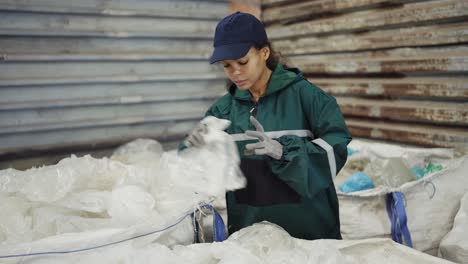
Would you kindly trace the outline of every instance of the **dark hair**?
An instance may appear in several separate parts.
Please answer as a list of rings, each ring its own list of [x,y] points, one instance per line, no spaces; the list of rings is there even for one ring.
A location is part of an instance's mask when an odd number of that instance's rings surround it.
[[[287,67],[283,62],[284,58],[282,57],[281,53],[274,50],[270,41],[267,41],[263,43],[255,44],[254,47],[258,50],[259,50],[265,47],[269,48],[270,52],[269,56],[266,62],[266,66],[272,71],[274,71],[276,67],[279,63],[283,63],[285,67]],[[233,93],[233,89],[231,92],[231,87],[233,86],[233,82],[232,81],[228,79],[226,83],[226,90]]]
[[[280,62],[282,59],[281,53],[278,52],[274,50],[270,42],[268,40],[267,42],[254,45],[254,47],[258,50],[259,50],[265,47],[268,47],[270,51],[270,54],[266,62],[267,67],[272,71],[274,71],[276,67]]]

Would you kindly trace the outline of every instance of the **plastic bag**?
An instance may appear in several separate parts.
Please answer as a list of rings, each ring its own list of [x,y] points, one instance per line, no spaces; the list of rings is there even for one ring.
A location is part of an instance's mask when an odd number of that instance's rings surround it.
[[[116,149],[111,157],[112,160],[119,161],[125,164],[132,165],[139,165],[145,167],[156,167],[159,163],[160,159],[164,152],[162,145],[158,142],[151,139],[139,138],[128,143]]]
[[[69,158],[65,158],[55,165],[30,169],[26,171],[8,170],[0,171],[0,192],[25,196],[29,201],[40,202],[56,202],[73,192],[78,192],[88,190],[107,190],[112,189],[118,180],[132,173],[133,167],[126,166],[119,162],[109,160],[108,158],[96,159],[88,155],[80,158],[73,155]]]
[[[224,199],[226,190],[233,190],[242,188],[246,185],[246,180],[239,168],[240,162],[237,147],[231,136],[223,131],[230,125],[230,121],[219,119],[209,116],[200,122],[207,124],[207,134],[205,138],[206,144],[202,147],[191,147],[184,150],[179,153],[175,152],[168,152],[164,153],[161,159],[161,166],[160,170],[164,175],[157,178],[155,185],[159,187],[152,191],[155,198],[156,196],[156,209],[163,214],[167,214],[174,215],[175,208],[185,208],[196,207],[198,203],[210,201],[217,199]]]
[[[239,169],[240,161],[236,146],[231,136],[223,131],[231,122],[207,116],[202,122],[206,122],[209,129],[206,147],[189,149],[179,154],[175,151],[161,153],[160,143],[149,140],[138,140],[129,143],[118,149],[111,158],[94,159],[90,156],[65,158],[55,165],[21,171],[11,169],[0,171],[0,204],[4,217],[0,218],[0,243],[16,251],[20,251],[22,243],[34,241],[34,248],[46,248],[55,236],[60,243],[64,243],[60,236],[67,237],[71,247],[83,244],[94,244],[93,236],[109,229],[118,229],[122,232],[133,227],[140,229],[159,227],[195,209],[201,203],[224,198],[225,191],[245,187],[245,179]],[[166,238],[159,241],[163,243],[171,244],[191,243],[193,236],[193,227],[181,224],[175,229],[156,236]],[[107,242],[117,237],[109,236],[101,241]],[[190,224],[190,219],[185,220]]]
[[[124,264],[143,263],[154,261],[160,263],[185,263],[198,264],[213,263],[232,264],[236,263],[249,264],[294,264],[298,263],[345,264],[362,264],[381,263],[396,263],[407,264],[418,263],[441,264],[449,262],[417,251],[394,242],[389,239],[373,239],[348,241],[344,240],[305,240],[293,238],[281,228],[273,224],[262,222],[240,230],[232,235],[226,241],[219,243],[212,243],[194,244],[185,246],[177,245],[171,248],[157,243],[138,245],[126,242],[109,247],[101,248],[90,251],[63,255],[58,254],[41,256],[34,259],[29,259],[27,263],[39,264],[70,263],[120,263]]]
[[[160,213],[156,210],[154,210],[155,204],[155,200],[152,195],[138,186],[129,185],[127,186],[118,187],[112,191],[112,192],[108,214],[119,226],[129,226],[137,224],[157,222],[162,222]]]
[[[458,212],[455,217],[452,230],[443,238],[440,244],[440,255],[444,258],[453,261],[457,263],[468,263],[468,197],[468,191],[461,200],[460,208]]]
[[[391,223],[386,208],[386,196],[394,191],[403,193],[407,220],[407,225],[410,232],[414,248],[432,254],[437,254],[441,239],[450,231],[458,206],[457,202],[468,189],[468,179],[465,174],[468,169],[468,156],[453,160],[454,149],[410,148],[386,144],[353,140],[349,145],[360,152],[352,156],[351,160],[357,158],[361,159],[366,158],[372,162],[378,159],[403,158],[409,166],[426,166],[429,162],[444,166],[443,170],[427,174],[421,179],[408,182],[396,187],[379,186],[375,188],[355,193],[345,193],[338,191],[341,233],[344,239],[357,239],[381,237],[391,237]]]
[[[367,165],[364,171],[372,180],[375,186],[379,186],[398,187],[407,182],[411,181],[416,180],[416,177],[401,158],[389,158],[387,159],[376,159]]]
[[[373,188],[375,187],[372,181],[369,176],[365,173],[361,172],[357,172],[349,177],[344,183],[339,186],[339,190],[346,193],[354,192]]]

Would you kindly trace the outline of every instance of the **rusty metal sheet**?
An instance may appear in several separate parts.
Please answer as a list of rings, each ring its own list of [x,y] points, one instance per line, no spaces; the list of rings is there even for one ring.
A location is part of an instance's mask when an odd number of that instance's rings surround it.
[[[331,52],[353,51],[364,50],[372,50],[386,48],[429,46],[447,44],[460,44],[468,41],[468,22],[443,24],[427,26],[393,29],[382,30],[360,34],[347,34],[319,37],[307,37],[288,39],[282,39],[273,41],[274,46],[285,55],[314,54],[312,53]]]
[[[281,7],[266,7],[263,12],[263,20],[267,23],[271,23],[277,21],[287,22],[296,20],[299,18],[309,17],[315,15],[324,14],[337,14],[357,8],[362,9],[366,7],[370,8],[384,5],[393,5],[402,4],[406,2],[412,2],[409,0],[345,0],[347,1],[339,0],[326,0],[304,1],[299,1],[287,5],[283,5],[288,1],[268,0],[264,0],[263,5],[281,4]]]
[[[268,24],[267,31],[275,48],[288,58],[286,63],[303,71],[311,82],[336,97],[353,137],[362,137],[429,146],[457,147],[463,145],[468,147],[468,84],[466,76],[468,69],[468,21],[468,5],[462,0],[416,1],[369,1],[361,0],[339,1],[327,0],[305,1],[292,1],[264,0],[264,21]]]
[[[464,43],[457,44],[459,45],[428,47],[419,47],[397,48],[355,52],[341,53],[324,53],[309,55],[292,55],[287,57],[288,59],[300,62],[315,61],[322,61],[326,59],[330,59],[335,61],[358,60],[361,58],[373,58],[376,60],[385,60],[411,58],[417,57],[423,59],[438,58],[442,58],[447,56],[454,57],[460,56],[461,57],[468,53],[468,45]]]
[[[413,100],[377,100],[356,98],[344,97],[336,97],[338,103],[342,111],[345,116],[356,116],[369,118],[394,120],[414,122],[420,122],[444,124],[451,125],[468,126],[468,103],[446,102],[425,101]]]
[[[462,57],[430,58],[432,59],[411,58],[399,60],[398,59],[386,58],[386,60],[381,61],[377,61],[373,59],[366,60],[366,58],[361,58],[360,60],[350,61],[341,61],[337,62],[331,60],[320,63],[315,63],[311,62],[303,64],[298,63],[294,63],[306,73],[315,74],[326,73],[324,74],[369,73],[419,73],[424,72],[428,73],[439,72],[464,72],[468,71],[468,53]]]
[[[464,128],[444,127],[433,125],[423,125],[411,123],[402,123],[362,120],[351,118],[346,118],[346,123],[353,137],[362,137],[397,142],[401,142],[426,146],[443,147],[447,147],[468,148],[468,131]]]
[[[261,0],[229,0],[229,8],[228,13],[230,14],[239,11],[251,14],[258,18],[260,21],[261,19],[261,15],[262,11],[261,4]]]
[[[66,1],[60,0],[38,0],[30,1],[2,0],[0,3],[0,10],[25,11],[35,12],[85,14],[121,16],[154,16],[186,18],[191,18],[220,19],[227,13],[227,6],[226,1],[185,1],[181,0],[175,1],[157,1],[113,0]]]
[[[441,48],[410,48],[387,50],[371,52],[362,52],[319,55],[290,56],[288,59],[292,64],[298,67],[306,73],[315,74],[333,74],[366,73],[401,73],[424,72],[461,72],[468,71],[468,46],[462,45],[457,47]]]
[[[261,0],[261,3],[262,7],[268,6],[271,5],[287,3],[289,3],[292,1],[290,0]],[[306,1],[308,0],[304,0]]]
[[[415,77],[386,79],[384,78],[314,78],[312,77],[308,80],[318,86],[328,93],[334,95],[370,96],[387,97],[395,98],[402,97],[430,97],[445,98],[445,100],[463,100],[468,101],[468,77],[442,77],[438,78],[434,77],[422,78]]]
[[[296,23],[285,26],[276,26],[268,28],[268,34],[270,38],[287,38],[297,36],[309,35],[338,32],[372,30],[377,28],[414,25],[426,22],[436,23],[437,21],[451,19],[460,18],[468,16],[468,6],[465,0],[444,0],[440,1],[429,1],[405,4],[397,8],[368,10],[346,14],[339,16]],[[290,6],[281,8],[280,17],[288,15],[287,11]],[[315,9],[302,9],[302,12],[309,12],[314,13],[319,12]],[[296,17],[295,14],[288,14],[292,17]],[[346,3],[349,1],[340,1]]]

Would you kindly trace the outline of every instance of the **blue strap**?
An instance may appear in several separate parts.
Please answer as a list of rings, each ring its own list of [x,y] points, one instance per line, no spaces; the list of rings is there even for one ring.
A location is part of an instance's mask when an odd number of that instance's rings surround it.
[[[205,204],[195,211],[193,212],[191,216],[194,224],[194,243],[200,243],[199,236],[199,227],[200,225],[195,215],[200,209],[205,208],[210,209],[213,215],[213,240],[217,242],[221,242],[225,240],[226,238],[225,224],[224,221],[221,216],[214,208],[214,207],[208,204]]]
[[[404,197],[403,193],[399,192],[393,192],[386,195],[386,205],[387,213],[390,219],[391,223],[391,228],[392,240],[401,244],[403,244],[403,238],[407,246],[413,248],[411,236],[409,230],[407,226],[407,218],[404,203]]]
[[[213,214],[213,237],[214,241],[219,242],[225,241],[226,237],[225,224],[223,219],[219,213],[213,208],[215,207],[210,206]]]

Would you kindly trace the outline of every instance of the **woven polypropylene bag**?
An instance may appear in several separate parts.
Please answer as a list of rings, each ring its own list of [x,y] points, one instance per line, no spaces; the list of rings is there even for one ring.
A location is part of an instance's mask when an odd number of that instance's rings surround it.
[[[415,249],[436,255],[442,238],[451,230],[455,216],[458,210],[461,197],[468,189],[468,178],[465,174],[468,170],[468,155],[460,158],[447,161],[443,170],[430,174],[419,180],[406,183],[397,188],[379,187],[373,189],[352,193],[347,193],[338,192],[340,211],[341,231],[344,239],[359,239],[379,237],[391,237],[391,224],[386,209],[386,194],[396,191],[403,192],[406,212],[408,221],[407,225],[411,234],[413,244]],[[392,146],[389,152],[393,155],[398,155],[408,157],[405,149]],[[430,154],[432,150],[420,148],[420,153]],[[440,154],[440,149],[435,149],[433,153]],[[418,153],[417,149],[411,149],[413,153]],[[385,145],[381,150],[385,153]]]

